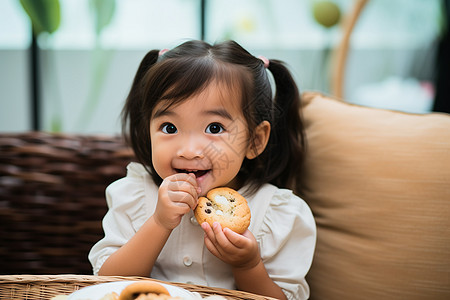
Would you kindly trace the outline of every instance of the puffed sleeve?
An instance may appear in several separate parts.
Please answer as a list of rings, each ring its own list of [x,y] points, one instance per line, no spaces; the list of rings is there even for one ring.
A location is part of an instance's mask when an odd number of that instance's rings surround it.
[[[104,217],[102,223],[105,236],[93,246],[88,256],[93,268],[93,273],[97,276],[101,267],[108,257],[128,241],[145,221],[152,212],[146,200],[146,172],[142,165],[135,163],[130,163],[127,168],[127,176],[112,183],[106,188],[106,199],[108,207],[108,211]]]
[[[274,194],[263,220],[260,231],[256,237],[260,245],[261,256],[269,275],[282,289],[288,299],[305,299],[309,298],[309,287],[305,279],[306,274],[311,266],[316,242],[316,225],[311,211],[308,205],[300,198],[293,194],[290,190],[278,189]]]

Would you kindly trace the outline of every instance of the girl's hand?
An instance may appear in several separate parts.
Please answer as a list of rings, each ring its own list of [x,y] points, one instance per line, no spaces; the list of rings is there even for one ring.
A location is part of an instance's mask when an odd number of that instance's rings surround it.
[[[218,222],[214,222],[212,227],[206,222],[201,225],[205,233],[205,245],[211,253],[226,263],[230,264],[232,267],[240,269],[250,269],[257,266],[261,260],[258,245],[256,240],[252,233],[248,229],[241,235],[227,228],[222,229],[220,224]]]
[[[198,198],[199,188],[194,174],[179,173],[166,177],[163,181],[159,188],[158,195],[158,201],[154,215],[155,222],[167,229],[171,230],[178,226],[181,221],[182,216],[195,208],[197,204]]]

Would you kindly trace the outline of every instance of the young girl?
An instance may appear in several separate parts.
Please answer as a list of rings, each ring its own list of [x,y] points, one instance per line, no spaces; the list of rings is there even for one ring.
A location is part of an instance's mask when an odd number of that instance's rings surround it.
[[[312,262],[316,238],[315,224],[311,211],[304,201],[293,194],[304,149],[303,129],[299,113],[300,95],[292,77],[287,69],[280,61],[254,57],[236,43],[231,41],[213,45],[200,41],[189,41],[169,51],[150,51],[140,64],[123,111],[124,131],[140,163],[130,163],[126,177],[111,184],[105,192],[109,209],[103,221],[105,237],[94,246],[88,256],[97,275],[141,275],[163,280],[242,290],[281,299],[304,299],[310,296],[305,276]],[[219,225],[198,224],[192,214],[199,196],[205,195],[210,189],[223,186],[234,188],[246,197],[251,210],[251,223],[249,229],[241,235]],[[273,96],[267,70],[272,74],[276,88]]]

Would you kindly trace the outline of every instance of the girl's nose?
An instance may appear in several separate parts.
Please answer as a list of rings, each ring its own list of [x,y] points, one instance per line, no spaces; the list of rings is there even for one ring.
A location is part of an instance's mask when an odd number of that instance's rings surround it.
[[[205,147],[203,142],[202,142],[201,138],[195,137],[194,135],[190,135],[180,141],[180,144],[177,153],[177,157],[182,157],[186,159],[195,159],[204,158],[204,151]]]

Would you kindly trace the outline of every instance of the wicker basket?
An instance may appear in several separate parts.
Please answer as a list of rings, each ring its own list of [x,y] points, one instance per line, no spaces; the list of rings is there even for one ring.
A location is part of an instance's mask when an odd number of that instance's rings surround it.
[[[148,280],[148,278],[138,277],[104,276],[78,275],[12,275],[14,276],[4,275],[0,277],[0,299],[35,300],[47,300],[57,295],[67,295],[81,288],[92,285],[101,283],[125,280]],[[254,300],[273,299],[245,292],[187,284],[175,283],[170,283],[176,286],[180,287],[192,292],[197,292],[204,297],[212,295],[219,295],[229,299],[243,299]]]
[[[104,193],[108,184],[126,174],[126,166],[133,158],[132,152],[119,137],[105,136],[60,135],[34,132],[15,134],[0,134],[0,274],[92,274],[92,268],[87,258],[88,252],[94,243],[103,237],[101,221],[107,209]]]

